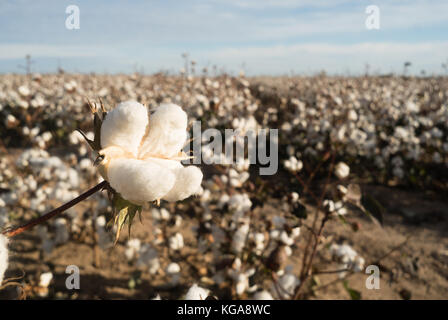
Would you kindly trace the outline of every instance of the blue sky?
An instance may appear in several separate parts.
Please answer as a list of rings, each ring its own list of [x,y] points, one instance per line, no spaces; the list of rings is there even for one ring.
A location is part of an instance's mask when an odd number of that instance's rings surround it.
[[[24,63],[24,56],[28,53],[32,55],[34,72],[54,72],[59,65],[69,72],[132,72],[137,68],[148,73],[162,71],[178,72],[183,65],[181,54],[187,51],[200,67],[217,65],[220,69],[235,73],[243,68],[248,75],[271,74],[310,74],[324,70],[332,74],[358,74],[364,72],[366,63],[370,64],[370,70],[383,73],[402,72],[404,61],[412,61],[411,72],[418,74],[422,69],[429,73],[442,73],[441,63],[448,60],[448,0],[379,0],[264,0],[122,1],[114,0],[66,1],[62,0],[47,1],[3,0],[0,4],[0,73],[24,72],[17,66]],[[73,4],[80,8],[80,30],[69,30],[65,27],[66,7]],[[380,8],[380,30],[369,30],[365,27],[366,9],[371,4]]]

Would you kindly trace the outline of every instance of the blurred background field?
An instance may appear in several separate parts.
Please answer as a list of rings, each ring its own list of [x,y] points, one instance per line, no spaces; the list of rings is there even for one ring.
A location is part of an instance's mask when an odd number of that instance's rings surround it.
[[[16,298],[23,289],[28,298],[73,299],[101,298],[180,299],[195,282],[220,299],[257,298],[262,293],[285,300],[293,295],[306,244],[317,208],[313,195],[322,195],[332,216],[318,248],[312,281],[306,283],[303,297],[311,299],[350,299],[354,290],[364,299],[448,299],[448,77],[384,76],[339,77],[322,74],[311,77],[288,76],[276,77],[255,77],[214,75],[206,69],[194,76],[186,74],[172,75],[161,73],[153,75],[50,74],[0,75],[0,224],[4,227],[15,225],[40,215],[75,197],[101,180],[93,164],[94,156],[76,128],[92,135],[92,117],[87,108],[86,98],[98,102],[100,97],[108,109],[119,103],[133,98],[152,109],[164,101],[181,105],[188,114],[190,122],[200,120],[203,128],[237,128],[243,133],[251,130],[279,128],[279,169],[274,176],[259,176],[258,166],[242,159],[232,166],[200,164],[205,175],[200,195],[176,204],[149,205],[144,209],[142,222],[134,223],[131,233],[123,232],[117,245],[113,247],[113,232],[104,225],[111,211],[105,192],[99,193],[55,219],[19,236],[11,242],[11,261],[6,277],[18,277],[22,289],[10,287],[0,291],[0,298]],[[337,270],[341,264],[338,244],[351,247],[361,268],[373,263],[381,267],[381,290],[368,290],[365,286],[366,273],[358,271],[348,278],[346,288],[341,281],[333,283],[342,274],[321,272],[327,270]],[[382,205],[383,227],[345,202],[347,189],[358,186]],[[65,289],[65,268],[73,263],[81,269],[81,289],[73,291]],[[343,162],[350,168],[348,176],[336,174],[330,167]],[[283,254],[278,268],[270,266],[269,259],[277,249]],[[272,278],[269,269],[277,269],[278,279]],[[324,188],[329,173],[331,189]],[[331,190],[342,190],[344,197]]]

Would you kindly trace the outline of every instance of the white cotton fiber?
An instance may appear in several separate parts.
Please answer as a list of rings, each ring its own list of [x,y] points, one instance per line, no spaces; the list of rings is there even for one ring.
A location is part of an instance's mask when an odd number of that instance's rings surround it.
[[[115,145],[123,148],[137,155],[141,140],[145,134],[148,121],[148,112],[146,107],[139,103],[134,101],[127,101],[121,103],[114,109],[108,113],[101,126],[101,142],[102,148],[104,148]]]
[[[183,147],[186,141],[187,135],[186,129],[187,127],[187,115],[180,106],[173,104],[161,104],[149,118],[149,130],[147,135],[144,140],[139,153],[139,158],[144,158],[151,155],[155,155],[169,157],[175,157]]]
[[[119,158],[111,161],[108,170],[108,180],[111,186],[126,199],[137,204],[142,204],[149,201],[153,201],[162,198],[168,191],[172,189],[175,181],[175,175],[168,169],[160,166],[153,162],[134,159]]]
[[[194,286],[191,286],[187,293],[185,297],[185,300],[205,300],[208,296],[210,291],[207,289],[200,287],[196,284],[192,285]]]
[[[182,149],[186,140],[187,115],[180,106],[173,104],[163,104],[159,107],[148,117],[146,107],[134,101],[128,101],[119,104],[116,108],[108,113],[102,125],[101,132],[102,154],[105,160],[98,169],[102,175],[121,196],[127,200],[137,204],[141,204],[160,199],[171,201],[177,201],[182,200],[198,192],[203,178],[201,170],[195,167],[185,167],[180,163],[179,153]]]
[[[203,176],[202,172],[199,168],[192,166],[188,166],[177,169],[173,171],[176,177],[176,179],[173,187],[163,198],[163,199],[171,202],[183,200],[196,193],[199,191]]]
[[[8,267],[8,247],[7,249],[8,242],[8,238],[0,234],[0,286],[2,283],[4,278],[4,274],[6,270]]]

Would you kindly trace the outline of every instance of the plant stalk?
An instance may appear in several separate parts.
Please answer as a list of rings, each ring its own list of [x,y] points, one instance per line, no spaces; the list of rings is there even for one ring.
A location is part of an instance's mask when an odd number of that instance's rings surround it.
[[[13,228],[9,228],[2,232],[4,236],[11,238],[25,231],[30,229],[36,225],[40,224],[48,220],[74,206],[80,202],[86,199],[95,193],[107,186],[107,181],[102,181],[102,182],[93,187],[80,195],[74,199],[49,212],[42,216],[32,220],[18,227]]]

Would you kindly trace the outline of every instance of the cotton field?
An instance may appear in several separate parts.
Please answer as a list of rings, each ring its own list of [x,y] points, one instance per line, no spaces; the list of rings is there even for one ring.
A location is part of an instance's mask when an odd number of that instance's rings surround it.
[[[253,77],[222,75],[212,77],[205,69],[202,75],[133,74],[129,75],[61,74],[0,75],[0,226],[4,233],[0,237],[0,297],[11,299],[220,299],[365,299],[448,298],[448,274],[448,78],[384,76],[358,77]],[[59,207],[99,184],[107,180],[91,195],[49,219],[13,236],[8,232]],[[265,156],[270,162],[250,161],[244,137],[250,132],[268,132]],[[222,150],[216,152],[207,136],[194,137],[194,123],[200,123],[202,132],[221,132],[231,129],[238,134],[224,141]],[[243,145],[243,154],[232,154],[230,163],[224,163],[226,148]],[[379,288],[366,270],[379,270]],[[65,280],[73,274],[69,270],[80,273],[70,288]],[[201,146],[199,164],[193,161],[195,146]],[[263,175],[259,169],[270,165],[276,173]],[[259,153],[264,145],[257,144],[255,150]]]

